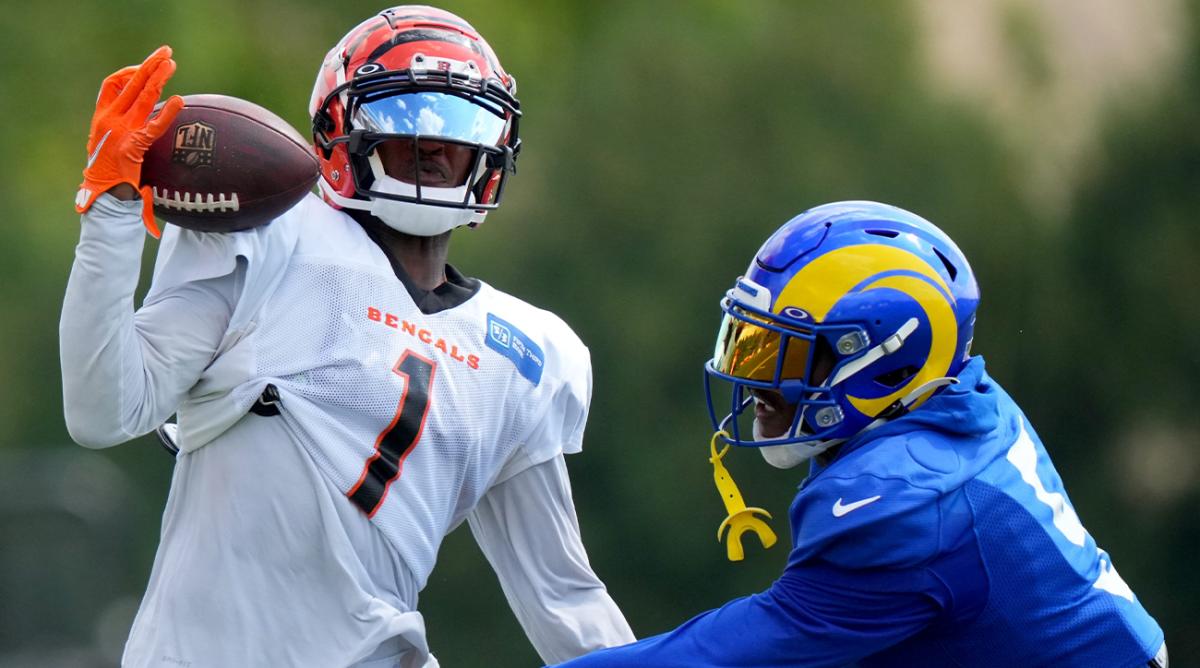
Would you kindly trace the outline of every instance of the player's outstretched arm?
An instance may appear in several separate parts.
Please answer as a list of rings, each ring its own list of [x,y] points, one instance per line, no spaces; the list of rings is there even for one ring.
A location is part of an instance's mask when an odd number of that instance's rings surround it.
[[[233,292],[233,277],[185,285],[170,291],[134,315],[133,294],[137,285],[144,238],[144,203],[138,199],[122,200],[107,193],[116,188],[132,189],[139,181],[141,153],[169,123],[179,104],[169,101],[161,114],[150,120],[150,113],[174,67],[169,48],[163,46],[140,66],[125,68],[106,79],[100,93],[88,145],[89,161],[75,207],[83,213],[81,235],[67,288],[59,327],[66,424],[74,440],[89,447],[108,447],[150,431],[168,417],[211,360],[228,321]]]
[[[790,569],[764,593],[735,600],[717,609],[701,614],[672,631],[622,647],[604,650],[561,664],[559,668],[691,668],[698,666],[725,668],[752,666],[791,668],[839,668],[894,645],[924,628],[940,611],[934,601],[924,593],[912,592],[913,578],[923,579],[916,571],[859,574],[841,570]]]
[[[507,600],[529,638],[544,662],[564,661],[596,649],[627,644],[635,640],[626,620],[589,564],[576,518],[564,456],[560,456],[522,471],[490,489],[468,519],[473,534],[499,578]]]

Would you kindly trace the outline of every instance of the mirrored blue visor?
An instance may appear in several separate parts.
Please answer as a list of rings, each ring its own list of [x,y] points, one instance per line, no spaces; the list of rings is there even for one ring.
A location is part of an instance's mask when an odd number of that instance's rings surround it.
[[[434,92],[416,92],[395,95],[362,103],[352,113],[353,126],[375,133],[437,137],[487,146],[498,146],[502,138],[506,124],[505,119],[465,98]]]

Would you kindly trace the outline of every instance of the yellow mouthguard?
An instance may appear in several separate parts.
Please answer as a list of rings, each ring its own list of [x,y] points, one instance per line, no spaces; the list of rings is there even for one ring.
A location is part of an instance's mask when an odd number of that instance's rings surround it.
[[[741,542],[742,535],[748,531],[754,531],[765,549],[774,545],[777,539],[770,527],[755,515],[760,513],[770,520],[771,516],[765,509],[746,506],[740,491],[721,461],[731,446],[727,443],[719,453],[717,449],[717,443],[721,436],[729,437],[725,431],[717,431],[710,442],[710,461],[713,465],[714,481],[728,514],[717,530],[717,541],[721,542],[723,534],[728,527],[727,556],[730,561],[740,561],[744,559],[744,552]]]

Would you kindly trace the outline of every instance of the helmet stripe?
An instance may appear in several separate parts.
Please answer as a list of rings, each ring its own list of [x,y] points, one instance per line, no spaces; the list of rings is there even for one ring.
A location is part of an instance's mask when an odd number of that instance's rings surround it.
[[[437,41],[455,44],[470,49],[479,56],[484,56],[476,42],[457,33],[439,29],[419,29],[415,28],[396,33],[387,41],[376,47],[367,57],[366,62],[374,62],[395,47],[403,44],[422,41]]]
[[[807,311],[820,323],[840,299],[865,281],[877,278],[881,273],[908,270],[927,277],[939,285],[947,295],[950,291],[942,277],[926,262],[914,254],[899,248],[873,244],[861,244],[835,249],[813,260],[796,274],[781,291],[772,309],[777,312],[785,306],[797,306]]]

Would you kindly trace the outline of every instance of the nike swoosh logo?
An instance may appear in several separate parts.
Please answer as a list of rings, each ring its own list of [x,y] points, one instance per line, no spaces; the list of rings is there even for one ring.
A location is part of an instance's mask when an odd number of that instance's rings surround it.
[[[86,167],[90,168],[93,164],[104,144],[111,133],[111,129],[103,135],[103,136],[88,159]]]
[[[855,510],[870,504],[880,499],[880,494],[872,497],[867,498],[847,504],[843,504],[841,497],[836,501],[832,509],[832,514],[836,517],[841,517]]]

